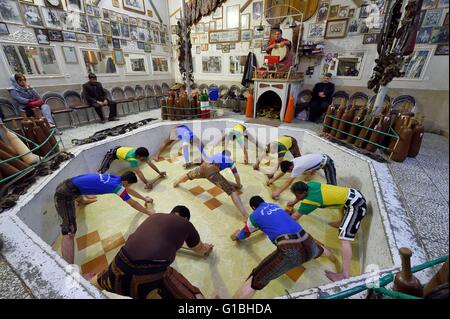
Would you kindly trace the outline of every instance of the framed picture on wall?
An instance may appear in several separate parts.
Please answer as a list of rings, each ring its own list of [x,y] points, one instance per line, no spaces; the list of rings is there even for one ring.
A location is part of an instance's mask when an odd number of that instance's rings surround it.
[[[137,44],[138,49],[144,50],[144,42],[138,41]]]
[[[64,59],[66,64],[78,64],[78,58],[76,53],[76,49],[75,47],[63,46],[61,48],[63,53]]]
[[[222,6],[218,8],[213,12],[212,17],[214,19],[222,19],[223,17],[223,8]]]
[[[125,63],[124,55],[122,50],[120,49],[114,49],[113,52],[113,56],[114,64],[119,65],[124,65]]]
[[[440,0],[423,0],[423,1],[421,9],[423,10],[432,9],[436,8],[437,4],[437,2]]]
[[[0,0],[0,20],[5,23],[18,24],[23,24],[21,12],[20,11],[18,2],[14,1],[6,0]]]
[[[378,33],[375,33],[371,34],[365,34],[363,37],[363,44],[374,44],[378,43],[378,42],[380,38],[380,34]]]
[[[43,29],[34,29],[34,30],[36,37],[38,43],[41,44],[50,44],[49,40],[48,31],[49,30]]]
[[[227,29],[236,29],[240,27],[240,6],[239,4],[231,6],[228,6],[226,12],[227,16],[226,17]]]
[[[127,46],[128,43],[126,39],[120,39],[120,42],[121,46]]]
[[[133,17],[129,17],[129,24],[133,26],[137,26],[137,18]]]
[[[315,38],[313,39],[319,38],[323,38],[325,33],[325,23],[310,23],[309,25],[308,38]]]
[[[79,0],[66,0],[66,5],[67,11],[77,12],[79,13],[83,13],[85,12],[84,7],[84,5],[83,1]]]
[[[62,31],[64,41],[67,42],[75,42],[77,41],[76,36],[77,35],[73,32],[67,31]]]
[[[38,6],[24,3],[20,3],[20,7],[22,11],[23,17],[26,25],[32,27],[44,27],[44,24],[42,16]]]
[[[449,55],[449,45],[447,44],[442,44],[437,46],[435,51],[435,55]]]
[[[88,42],[88,38],[86,34],[80,33],[76,33],[77,42]]]
[[[64,42],[63,35],[61,31],[59,30],[48,30],[48,34],[49,38],[50,41],[59,42]]]
[[[165,73],[169,72],[169,68],[168,59],[165,57],[159,57],[153,56],[152,59],[152,68],[154,73]],[[194,67],[195,63],[195,61],[193,64]]]
[[[250,42],[252,39],[253,34],[253,30],[241,30],[241,42]]]
[[[339,15],[340,5],[332,5],[331,4],[330,9],[328,16],[328,20],[338,19],[339,17]]]
[[[348,27],[348,35],[355,35],[359,34],[360,25],[359,23],[359,19],[357,18],[352,18],[349,20]]]
[[[145,54],[127,53],[125,55],[126,73],[129,74],[147,74],[148,72],[147,58]]]
[[[330,1],[329,0],[325,0],[320,2],[320,5],[317,13],[316,22],[323,22],[327,20],[329,12]]]
[[[86,3],[85,5],[86,15],[90,15],[93,16],[94,14],[92,5]]]
[[[103,51],[108,51],[109,49],[108,42],[105,36],[97,36],[97,44],[100,50]]]
[[[112,0],[112,3],[113,7],[120,8],[120,5],[119,0]]]
[[[224,43],[235,42],[239,42],[240,38],[240,30],[224,30],[222,31],[210,31],[209,34],[209,43]]]
[[[438,0],[438,6],[437,6],[438,8],[449,7],[449,0]]]
[[[371,5],[367,4],[363,4],[360,8],[359,17],[361,19],[367,18],[370,14],[372,9]]]
[[[241,26],[240,26],[242,30],[246,30],[250,29],[250,14],[245,14],[241,15]]]
[[[222,44],[222,53],[230,53],[230,44]]]
[[[416,48],[413,53],[405,58],[403,63],[405,72],[404,76],[399,79],[405,79],[421,80],[424,76],[429,59],[430,58],[432,49],[430,48]],[[400,78],[396,78],[394,79],[398,79]]]
[[[341,6],[339,10],[338,18],[347,18],[348,14],[349,7],[347,6]]]
[[[220,56],[202,56],[202,72],[205,73],[218,73],[218,74],[222,73],[222,57]]]
[[[109,21],[110,17],[109,12],[110,11],[106,9],[102,9],[103,20],[105,20]]]
[[[46,6],[47,7],[61,9],[63,9],[63,6],[62,1],[64,0],[44,0],[44,2]]]
[[[50,8],[44,7],[40,7],[41,11],[46,28],[55,29],[59,29],[59,30],[63,29],[64,25],[63,21],[65,20],[65,12],[61,10]]]
[[[222,30],[223,28],[223,19],[219,19],[217,20],[216,21],[216,26],[215,30]]]
[[[347,17],[349,18],[353,18],[355,14],[355,10],[357,9],[354,8],[352,8],[348,10],[348,14]]]
[[[209,45],[207,44],[201,44],[201,51],[208,51],[209,49]]]
[[[216,21],[210,21],[209,24],[209,30],[212,31],[216,30]]]
[[[114,50],[115,49],[120,49],[121,47],[120,43],[120,39],[116,38],[112,38],[112,42]],[[138,49],[139,47],[139,42],[138,44]],[[142,48],[143,50],[143,45]]]
[[[111,27],[110,23],[102,21],[101,24],[102,34],[106,36],[111,36]]]
[[[435,9],[431,10],[427,10],[426,12],[421,26],[424,27],[434,26],[438,26],[439,24],[442,13],[442,9]]]
[[[433,28],[431,27],[427,27],[423,28],[420,28],[417,34],[416,41],[417,44],[424,44],[429,42],[431,37],[431,32],[432,34]]]
[[[196,54],[201,54],[201,47],[200,46],[196,46]]]
[[[137,12],[145,15],[146,11],[145,10],[144,0],[122,0],[123,8],[127,10]]]
[[[9,30],[6,23],[0,22],[0,35],[7,35],[9,34]]]
[[[326,24],[325,33],[325,34],[324,38],[328,39],[337,38],[343,38],[346,36],[347,30],[348,19],[338,19],[334,20],[328,20]]]
[[[253,2],[252,10],[253,18],[254,21],[258,20],[261,18],[263,10],[263,2],[261,1],[256,1],[258,2]]]
[[[90,32],[91,33],[99,35],[103,34],[102,33],[100,20],[99,19],[92,16],[88,16],[88,21]]]
[[[446,27],[434,27],[431,34],[430,41],[431,44],[444,44],[449,42],[449,37],[448,28]]]

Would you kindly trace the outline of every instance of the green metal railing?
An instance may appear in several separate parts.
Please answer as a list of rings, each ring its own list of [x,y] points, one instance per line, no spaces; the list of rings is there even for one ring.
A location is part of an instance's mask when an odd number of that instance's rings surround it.
[[[332,115],[327,115],[325,116],[330,118],[330,119],[345,123],[354,126],[360,127],[360,128],[379,133],[379,134],[397,139],[397,144],[399,140],[399,136],[397,132],[391,128],[390,127],[389,132],[383,132],[360,124],[364,122],[364,120],[358,123],[351,122],[343,120]],[[346,136],[350,136],[376,146],[382,149],[389,151],[391,151],[391,149],[389,148],[361,137],[351,134],[348,132],[343,131],[333,127],[329,125],[323,124],[323,126],[335,131],[340,132],[346,135]]]
[[[27,152],[10,158],[5,160],[0,160],[0,165],[7,163],[15,159],[18,159],[29,154],[34,152],[38,150],[48,143],[51,138],[56,135],[56,128],[50,129],[50,134],[42,144],[38,144],[31,140],[7,128],[6,129],[11,132],[17,136],[22,140],[34,146],[34,148]],[[0,184],[8,181],[18,176],[24,175],[42,163],[42,161],[49,157],[57,146],[63,142],[60,138],[44,156],[39,156],[39,161],[16,173],[0,180]]]
[[[394,273],[389,273],[379,279],[379,287],[374,288],[372,287],[368,287],[367,284],[360,285],[338,293],[322,298],[323,299],[344,299],[362,292],[368,289],[372,289],[377,292],[392,298],[409,299],[424,299],[419,297],[418,297],[394,291],[385,288],[386,285],[394,281],[395,275]],[[448,255],[423,263],[414,267],[410,270],[414,273],[435,266],[448,260]]]

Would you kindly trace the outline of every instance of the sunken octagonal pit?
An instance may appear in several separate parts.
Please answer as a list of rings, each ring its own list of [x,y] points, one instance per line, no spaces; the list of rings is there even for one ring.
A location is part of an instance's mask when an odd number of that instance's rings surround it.
[[[53,201],[53,195],[57,185],[65,179],[81,174],[95,173],[104,154],[114,146],[146,146],[153,155],[174,125],[183,124],[190,126],[196,135],[200,135],[209,154],[220,149],[208,147],[215,132],[229,129],[240,121],[219,120],[161,123],[155,123],[126,134],[88,145],[81,146],[74,151],[75,158],[62,164],[53,174],[40,179],[21,199],[16,207],[0,215],[0,233],[5,243],[3,254],[37,298],[106,298],[103,294],[80,276],[78,271],[98,270],[108,264],[126,239],[146,217],[128,208],[126,204],[109,195],[99,196],[99,201],[88,206],[77,214],[78,230],[76,237],[75,262],[79,268],[70,267],[59,255],[60,227]],[[168,172],[168,178],[157,185],[153,191],[145,194],[154,198],[156,212],[168,212],[175,205],[182,204],[190,207],[193,223],[197,228],[203,241],[216,245],[212,254],[208,259],[202,259],[180,251],[173,265],[210,298],[217,293],[222,297],[230,297],[257,264],[275,248],[265,236],[260,233],[237,245],[229,239],[230,234],[243,226],[240,216],[228,197],[207,181],[195,180],[183,184],[176,191],[172,187],[172,181],[187,171],[181,169],[181,157],[175,153],[175,159],[163,153],[166,159],[157,163],[159,168]],[[302,129],[283,125],[275,133],[273,127],[246,123],[247,128],[257,131],[265,143],[278,135],[290,135],[297,139],[302,153],[323,152],[333,158],[337,169],[338,184],[359,189],[364,195],[368,203],[368,213],[353,245],[352,280],[363,280],[365,269],[373,270],[374,265],[380,269],[397,267],[400,263],[397,254],[398,247],[409,246],[416,252],[412,261],[421,262],[425,258],[419,245],[414,242],[412,234],[405,231],[409,226],[402,207],[392,193],[387,203],[383,200],[386,191],[395,192],[395,188],[384,164],[376,163],[348,150],[339,147]],[[317,287],[324,287],[333,292],[349,283],[330,283],[323,273],[325,269],[333,270],[332,265],[320,258],[304,265],[272,282],[263,290],[257,293],[256,298],[270,298],[284,296],[286,290],[310,298],[318,298]],[[340,253],[336,230],[327,225],[336,216],[335,212],[320,210],[301,219],[302,226],[318,240],[331,248],[336,255]],[[264,185],[264,175],[243,164],[239,153],[238,166],[244,188],[241,198],[247,210],[249,197],[259,194],[269,202],[271,190]],[[109,173],[118,174],[127,168],[127,164],[115,161]],[[282,207],[293,196],[287,191],[282,194],[279,202]],[[321,171],[314,179],[323,182],[324,178]],[[133,187],[144,194],[143,184]],[[146,168],[142,167],[146,174],[154,174]],[[231,174],[227,172],[224,177],[231,178]]]

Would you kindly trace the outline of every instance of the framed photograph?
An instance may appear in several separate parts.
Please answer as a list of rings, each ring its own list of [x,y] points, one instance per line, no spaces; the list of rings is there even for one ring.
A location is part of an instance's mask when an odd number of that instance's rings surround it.
[[[22,11],[24,19],[26,25],[32,27],[44,27],[44,23],[38,6],[24,3],[20,3],[20,7]]]
[[[225,30],[221,31],[210,31],[209,34],[209,43],[220,43],[239,42],[240,40],[240,30]]]
[[[120,39],[120,44],[123,48],[123,46],[127,46],[128,42],[126,39]]]
[[[263,2],[261,1],[256,1],[258,2],[253,2],[252,12],[253,16],[253,20],[255,21],[261,19],[262,14],[263,10]]]
[[[50,41],[59,42],[64,42],[63,35],[61,31],[59,30],[48,30],[48,37]]]
[[[214,22],[216,22],[216,26],[215,30],[222,30],[223,28],[223,19],[219,19]]]
[[[137,26],[137,18],[133,17],[129,17],[129,24],[135,26]]]
[[[323,37],[327,39],[336,38],[342,38],[346,36],[347,30],[348,19],[338,19],[331,21],[332,20],[327,20],[325,31],[325,36]]]
[[[216,21],[210,21],[209,24],[209,30],[211,31],[215,31],[216,29]]]
[[[365,34],[363,38],[363,44],[374,44],[378,43],[378,42],[380,38],[380,34],[378,33],[374,33],[370,34]]]
[[[223,7],[221,7],[223,6],[219,7],[213,12],[212,17],[214,19],[222,19],[223,17]]]
[[[111,35],[114,37],[119,37],[121,36],[120,31],[120,27],[119,23],[113,22],[110,23],[111,29]]]
[[[317,14],[316,21],[318,23],[326,21],[328,17],[329,12],[330,2],[329,0],[324,0],[326,1],[321,1],[320,4]]]
[[[253,34],[253,30],[241,30],[241,42],[250,42],[252,39]]]
[[[137,44],[138,49],[144,50],[144,42],[138,41]],[[113,41],[114,43],[114,38]]]
[[[447,27],[434,27],[431,34],[430,41],[431,44],[448,44],[449,40],[449,36],[448,29]]]
[[[165,57],[159,57],[153,56],[152,59],[152,69],[154,73],[167,73],[169,72],[169,68],[168,59]],[[196,64],[194,63],[193,63],[194,65]]]
[[[102,33],[100,20],[98,18],[91,16],[88,17],[88,21],[90,32],[90,33],[98,35],[101,35]]]
[[[348,10],[348,16],[346,17],[350,18],[353,18],[355,14],[355,10],[357,9],[354,8],[352,8]]]
[[[197,23],[199,24],[195,25],[195,32],[198,33],[203,33],[204,31],[204,24],[202,23]]]
[[[449,0],[438,0],[438,6],[436,7],[440,8],[449,7]]]
[[[264,37],[264,30],[261,31],[257,29],[259,28],[255,26],[253,29],[253,33],[254,37],[252,38],[257,39],[263,39]]]
[[[82,0],[66,0],[66,5],[67,11],[70,11],[79,13],[83,13],[85,12],[84,8],[84,4]]]
[[[222,73],[222,57],[220,56],[202,56],[202,72],[205,73]]]
[[[77,35],[73,32],[67,31],[62,31],[64,41],[67,42],[75,42],[77,41],[76,36]]]
[[[0,35],[7,35],[9,34],[9,30],[6,23],[0,22]]]
[[[86,3],[85,5],[86,15],[90,15],[93,16],[94,14],[92,5]]]
[[[88,42],[88,38],[86,34],[80,33],[76,33],[77,42],[81,42],[86,43]]]
[[[240,27],[240,6],[238,3],[237,5],[229,6],[226,9],[226,21],[227,29],[236,29]]]
[[[442,45],[438,45],[436,48],[434,55],[449,55],[449,45],[447,44],[440,44]]]
[[[146,11],[145,10],[144,0],[122,0],[123,8],[124,9],[131,11],[137,12],[145,15]]]
[[[144,52],[149,53],[151,53],[152,52],[151,45],[149,42],[145,42],[144,45]]]
[[[328,20],[338,19],[339,17],[340,5],[331,5],[329,11]]]
[[[424,27],[434,26],[438,26],[439,24],[442,13],[442,9],[434,9],[432,10],[427,10],[425,14],[423,22],[421,26]]]
[[[112,22],[118,22],[118,13],[114,11],[109,11],[109,21]]]
[[[230,53],[230,45],[228,44],[222,44],[222,53]]]
[[[209,31],[209,23],[205,23],[203,24],[204,26],[204,32],[208,33]]]
[[[101,9],[97,7],[93,7],[93,13],[94,13],[93,15],[97,18],[101,19],[102,18]]]
[[[133,40],[137,41],[138,39],[138,28],[136,26],[130,25],[130,39]]]
[[[62,1],[64,0],[44,0],[45,6],[48,7],[52,8],[63,9],[63,6]]]
[[[201,47],[200,46],[196,46],[196,54],[201,54]]]
[[[308,34],[308,38],[323,38],[325,34],[325,23],[310,23],[309,26]]]
[[[372,6],[369,4],[364,4],[360,7],[359,18],[362,19],[367,18],[370,14],[372,10]]]
[[[272,29],[271,26],[265,26],[264,29],[264,33],[263,38],[266,39],[270,39],[271,37],[271,33]]]
[[[122,19],[123,23],[128,24],[129,24],[129,16],[124,14],[120,15],[122,16]]]
[[[98,48],[102,51],[108,51],[109,49],[108,42],[105,36],[97,36],[97,42]]]
[[[125,63],[124,55],[122,50],[118,49],[114,49],[113,52],[113,58],[114,64],[119,65],[124,65]]]
[[[145,54],[127,53],[125,56],[126,73],[129,74],[147,74],[148,72],[147,58]]]
[[[433,27],[426,27],[424,28],[420,28],[417,34],[416,41],[417,44],[422,44],[429,43],[433,29]]]
[[[124,38],[130,38],[130,28],[128,24],[120,24],[120,28],[121,36]]]
[[[75,47],[63,46],[61,48],[63,53],[64,59],[66,64],[78,64],[78,58],[76,53],[76,49]]]
[[[109,21],[110,17],[109,10],[107,9],[102,9],[103,20],[105,20]]]
[[[111,32],[111,27],[110,23],[102,21],[101,24],[101,26],[102,34],[106,36],[110,36],[112,35]]]
[[[422,6],[421,8],[422,10],[433,9],[437,7],[437,4],[439,0],[423,0]]]
[[[414,50],[412,54],[406,57],[405,57],[402,70],[406,73],[401,79],[407,79],[422,80],[425,73],[426,67],[430,58],[432,49],[430,48],[419,48]]]
[[[209,45],[207,44],[202,44],[201,47],[201,51],[208,51],[209,49]]]
[[[64,23],[62,22],[66,20],[65,12],[61,10],[45,7],[40,7],[45,26],[50,29],[55,29],[62,30],[64,27]]]
[[[242,14],[241,17],[240,27],[242,30],[246,30],[250,29],[250,14]]]
[[[347,18],[348,14],[349,7],[347,6],[341,6],[339,10],[338,18]]]
[[[36,37],[38,43],[41,44],[50,44],[48,33],[48,30],[44,29],[34,29],[34,30]]]
[[[14,1],[6,0],[0,0],[0,20],[5,23],[18,24],[23,24],[22,16],[20,11],[18,2]]]
[[[352,18],[349,20],[348,31],[348,35],[355,35],[359,34],[360,24],[360,20],[357,18]]]
[[[119,0],[112,0],[112,3],[113,7],[120,8],[120,5]]]
[[[123,21],[122,15],[118,13],[117,16],[117,22],[122,23]]]
[[[112,38],[112,42],[114,50],[115,49],[120,49],[121,47],[120,43],[120,39],[116,38]],[[143,45],[142,48],[143,50]]]
[[[263,45],[263,42],[265,41],[261,40],[254,40],[253,43],[253,47],[256,49],[261,49]]]
[[[369,33],[369,29],[370,30],[368,25],[366,21],[366,19],[359,19],[359,33],[364,34],[365,34]]]

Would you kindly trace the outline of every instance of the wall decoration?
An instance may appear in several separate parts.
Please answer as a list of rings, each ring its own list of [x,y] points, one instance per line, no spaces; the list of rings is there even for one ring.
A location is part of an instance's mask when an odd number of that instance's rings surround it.
[[[422,27],[437,26],[439,25],[439,23],[442,13],[442,9],[434,9],[432,10],[427,10],[423,20]]]
[[[200,44],[209,43],[209,33],[204,33],[199,35],[199,42]],[[161,37],[161,42],[163,42],[163,37]],[[164,42],[163,44],[165,44]]]
[[[231,56],[229,57],[230,63],[230,74],[242,74],[244,73],[246,58],[248,57],[244,56]],[[243,64],[240,62],[244,62]]]
[[[235,29],[240,27],[240,6],[238,3],[237,5],[229,6],[226,9],[226,21],[227,29]]]
[[[339,13],[340,5],[332,5],[331,4],[329,13],[328,18],[328,20],[338,19],[339,17]]]
[[[147,10],[147,14],[149,17],[153,17],[153,11],[150,9]]]
[[[152,52],[151,45],[149,42],[145,42],[144,45],[144,52],[149,53],[151,53]]]
[[[372,10],[372,6],[369,4],[363,4],[360,8],[359,17],[360,19],[367,18],[370,14]]]
[[[221,51],[222,49],[222,44],[216,44],[216,50]]]
[[[120,31],[120,26],[119,24],[115,22],[111,22],[110,24],[111,28],[111,35],[114,37],[119,37],[121,36]]]
[[[137,44],[138,49],[144,50],[144,42],[138,41]]]
[[[449,7],[449,0],[438,0],[438,6],[436,7],[440,8]]]
[[[139,28],[138,26],[137,30],[138,34],[138,40],[144,42],[149,41],[149,30],[145,28]]]
[[[128,45],[128,41],[125,39],[120,39],[120,45],[123,46],[127,46]]]
[[[102,34],[106,36],[110,36],[112,35],[111,32],[111,27],[110,23],[102,21],[101,24]]]
[[[102,17],[101,13],[101,9],[98,7],[93,7],[93,10],[94,14],[93,14],[96,18],[100,18]]]
[[[205,73],[222,73],[222,57],[220,56],[202,56],[202,72]]]
[[[209,43],[220,43],[235,42],[239,42],[240,38],[240,31],[238,30],[225,30],[221,31],[210,31],[209,34]]]
[[[422,6],[422,10],[432,9],[436,8],[438,0],[423,0]]]
[[[112,3],[113,7],[120,8],[120,5],[119,0],[112,0]]]
[[[0,18],[2,22],[16,24],[23,24],[22,18],[19,7],[18,3],[16,1],[4,0],[0,0]]]
[[[152,68],[154,73],[165,73],[169,72],[169,66],[168,61],[166,57],[152,57]]]
[[[54,8],[63,9],[62,0],[44,0],[45,5],[48,7]]]
[[[260,31],[259,32],[258,27],[254,27],[253,31],[254,37],[252,38],[257,39],[263,39],[264,37],[264,30]]]
[[[86,15],[94,15],[93,9],[92,5],[86,3],[85,6]]]
[[[67,11],[70,11],[79,13],[83,13],[85,12],[84,8],[84,4],[83,1],[79,0],[66,0],[66,5]]]
[[[209,32],[209,23],[204,23],[204,32]]]
[[[100,35],[102,34],[101,30],[101,26],[100,21],[99,19],[92,16],[89,16],[88,19],[88,21],[90,32],[91,33],[95,34]]]
[[[241,16],[241,20],[240,25],[241,29],[246,30],[250,29],[250,14],[242,14]]]
[[[435,51],[435,55],[449,55],[449,45],[447,44],[442,44],[437,46]]]
[[[265,26],[264,29],[264,33],[263,38],[266,39],[270,39],[271,37],[271,30],[272,30],[271,26]]]
[[[257,1],[259,2],[253,2],[252,12],[253,16],[253,20],[255,21],[261,19],[263,10],[263,2],[261,1]]]
[[[241,42],[250,42],[252,39],[253,34],[253,30],[241,30]]]
[[[365,34],[363,38],[363,44],[374,44],[378,43],[378,42],[380,38],[380,34],[378,33],[375,33],[371,34]]]
[[[76,34],[74,32],[66,31],[62,31],[64,41],[69,42],[76,42],[77,40],[76,38]]]
[[[10,68],[14,72],[21,72],[27,75],[60,75],[61,73],[53,47],[47,47],[23,45],[2,45]],[[19,52],[21,58],[19,58]]]
[[[348,35],[357,35],[359,32],[360,27],[359,20],[358,18],[351,18],[349,21],[348,31]]]
[[[402,70],[405,74],[402,79],[414,79],[421,80],[425,72],[426,65],[431,54],[431,49],[424,49],[420,48],[415,50],[412,54],[406,57],[404,61]]]
[[[118,23],[122,23],[123,21],[122,15],[119,13],[117,13],[117,21]]]
[[[124,9],[137,12],[144,14],[145,14],[145,11],[144,0],[122,0],[122,5]]]
[[[59,42],[64,42],[63,35],[61,31],[57,30],[48,30],[48,37],[50,41]]]
[[[120,39],[116,38],[112,38],[112,42],[114,50],[115,49],[120,49],[121,47],[120,43]],[[139,48],[139,45],[138,46]],[[143,50],[143,47],[142,48]]]
[[[123,14],[121,15],[123,23],[128,24],[129,24],[129,16],[127,15]]]
[[[118,13],[114,11],[109,11],[109,18],[110,22],[118,22]]]
[[[207,44],[202,44],[201,47],[201,51],[208,51],[209,49],[209,45]]]
[[[257,49],[262,48],[263,44],[264,41],[262,40],[254,40],[253,43],[253,47]]]
[[[77,56],[75,47],[62,46],[61,48],[63,53],[64,59],[66,64],[78,64],[78,58]]]
[[[201,47],[200,46],[196,46],[196,54],[201,54]]]
[[[128,24],[120,24],[120,28],[121,36],[124,38],[130,38],[130,28]]]
[[[133,17],[129,17],[129,24],[135,26],[137,26],[137,18]]]
[[[109,12],[110,11],[106,9],[102,9],[102,13],[103,17],[104,20],[108,20],[109,22],[110,17]]]
[[[348,10],[348,16],[346,17],[350,18],[353,18],[355,14],[355,10],[357,9],[354,8],[352,8]]]
[[[341,6],[339,10],[339,12],[338,17],[341,18],[347,18],[348,14],[348,10],[349,10],[348,6]]]
[[[364,34],[369,33],[369,28],[367,24],[366,19],[359,19],[359,33]]]
[[[448,28],[444,26],[445,27],[434,27],[431,34],[430,43],[433,44],[444,44],[449,42],[449,39]]]
[[[40,44],[50,44],[49,40],[48,31],[49,30],[43,29],[34,29],[36,36],[37,42]]]
[[[426,27],[424,28],[420,28],[417,34],[416,41],[417,44],[422,44],[427,43],[430,41],[431,35],[433,28],[431,27]]]
[[[325,34],[325,23],[310,23],[309,25],[308,38],[323,38]]]
[[[20,3],[20,7],[22,11],[25,23],[27,26],[36,27],[43,27],[44,25],[42,17],[38,6],[32,5],[30,4]]]
[[[325,36],[324,37],[328,39],[333,38],[342,38],[346,36],[347,29],[348,19],[339,19],[331,21],[329,19],[326,24],[325,32]]]
[[[59,29],[59,30],[63,29],[64,25],[63,21],[67,20],[66,19],[65,12],[61,10],[50,8],[45,7],[41,7],[42,16],[46,27],[52,29]]]
[[[147,74],[148,70],[147,59],[145,54],[137,54],[131,53],[129,54],[125,54],[126,73],[129,74]]]
[[[222,19],[223,17],[223,7],[221,7],[223,6],[219,7],[213,12],[212,17],[214,19]]]
[[[216,27],[216,21],[210,21],[209,24],[209,30],[212,31],[217,30]]]
[[[97,44],[100,50],[105,51],[109,50],[108,42],[105,36],[97,36]]]
[[[222,30],[223,28],[223,19],[219,19],[217,20],[216,21],[216,26],[215,30]]]
[[[0,22],[0,35],[7,35],[9,34],[9,30],[6,23]]]
[[[123,51],[119,49],[114,49],[113,52],[113,58],[114,64],[119,65],[124,65],[125,63],[124,54],[123,56]]]
[[[77,42],[83,42],[87,43],[88,42],[88,38],[86,34],[80,33],[76,33]]]
[[[323,22],[327,20],[329,11],[330,2],[329,0],[321,1],[317,14],[316,21],[317,22]]]
[[[197,23],[199,24],[195,25],[195,33],[201,33],[205,32],[204,29],[204,24],[202,23]]]
[[[73,31],[89,33],[89,29],[87,20],[86,16],[75,12],[70,12],[66,14],[65,29],[69,31]]]
[[[230,51],[230,45],[228,44],[222,44],[222,53],[229,53]]]

